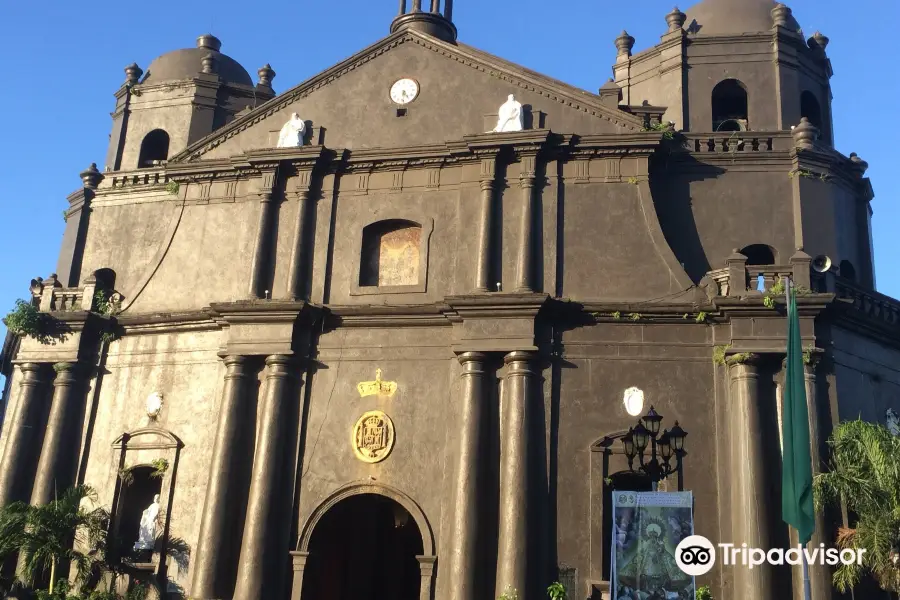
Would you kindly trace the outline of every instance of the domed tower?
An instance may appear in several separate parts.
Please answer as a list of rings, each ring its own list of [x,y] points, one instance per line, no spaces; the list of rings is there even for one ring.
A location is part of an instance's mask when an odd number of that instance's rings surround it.
[[[806,41],[790,7],[767,0],[704,0],[684,13],[676,8],[666,16],[668,31],[654,47],[634,55],[617,41],[620,51],[614,70],[616,83],[621,87],[625,104],[638,104],[644,101],[668,108],[666,118],[685,131],[700,132],[788,130],[805,117],[822,132],[820,141],[832,145],[830,77],[833,71],[825,52],[829,39],[818,32]]]
[[[153,60],[145,72],[134,63],[125,68],[126,80],[116,94],[117,102],[105,169],[116,171],[155,166],[233,119],[235,114],[249,107],[254,107],[276,95],[270,83],[275,73],[268,64],[258,70],[259,80],[255,85],[249,74],[237,61],[221,52],[221,40],[210,34],[198,36],[196,47],[171,51]]]

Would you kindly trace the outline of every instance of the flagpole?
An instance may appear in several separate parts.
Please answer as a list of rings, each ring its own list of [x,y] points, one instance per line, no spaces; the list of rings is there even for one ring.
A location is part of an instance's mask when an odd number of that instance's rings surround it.
[[[809,568],[806,550],[809,544],[804,544],[804,550],[802,553],[802,567],[803,571],[804,593],[804,600],[811,600],[811,587],[809,575]]]

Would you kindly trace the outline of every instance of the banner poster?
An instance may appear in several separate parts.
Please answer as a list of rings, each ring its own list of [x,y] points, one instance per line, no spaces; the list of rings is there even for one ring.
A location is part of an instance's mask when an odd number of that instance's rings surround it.
[[[613,600],[695,600],[694,579],[679,569],[675,558],[676,548],[681,541],[693,534],[693,505],[692,492],[633,492],[616,490],[612,492],[613,500],[613,530],[611,556],[611,587]]]

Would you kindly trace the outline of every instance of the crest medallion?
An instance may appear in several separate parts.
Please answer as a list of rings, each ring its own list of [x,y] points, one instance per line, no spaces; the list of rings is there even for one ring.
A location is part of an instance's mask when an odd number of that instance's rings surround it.
[[[352,432],[351,443],[357,458],[366,463],[378,463],[387,458],[393,448],[395,437],[394,426],[391,420],[385,413],[376,410],[364,413],[357,421]]]

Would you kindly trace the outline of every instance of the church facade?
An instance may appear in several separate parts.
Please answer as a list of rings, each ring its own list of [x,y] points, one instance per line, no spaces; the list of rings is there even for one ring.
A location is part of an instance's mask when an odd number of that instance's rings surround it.
[[[206,600],[309,599],[483,600],[515,588],[521,600],[544,599],[549,582],[563,581],[571,598],[609,598],[610,496],[615,489],[650,490],[651,478],[630,469],[622,438],[652,406],[667,429],[684,428],[683,486],[694,493],[695,531],[712,540],[768,548],[792,543],[780,513],[779,411],[787,328],[779,282],[789,276],[798,287],[815,468],[823,468],[828,431],[842,419],[883,420],[886,409],[900,410],[900,302],[875,291],[870,222],[873,193],[862,158],[833,148],[828,37],[803,35],[789,7],[766,0],[710,0],[660,17],[660,42],[639,53],[626,31],[610,45],[613,77],[591,94],[458,42],[451,1],[402,0],[388,37],[296,87],[276,94],[272,66],[261,67],[256,82],[211,34],[154,60],[145,71],[132,63],[116,98],[106,164],[81,172],[82,186],[71,196],[57,273],[31,282],[31,299],[56,325],[53,343],[9,335],[0,360],[9,383],[0,446],[0,501],[49,502],[55,490],[86,482],[112,512],[116,552],[141,551],[136,565],[166,580],[173,595]],[[719,566],[697,583],[710,585],[716,598],[800,599],[802,575],[788,567],[747,570]],[[827,569],[811,567],[813,599],[833,598]],[[835,522],[821,516],[813,543],[832,544]],[[180,561],[165,550],[177,538],[191,548]],[[678,488],[673,474],[659,488]]]

